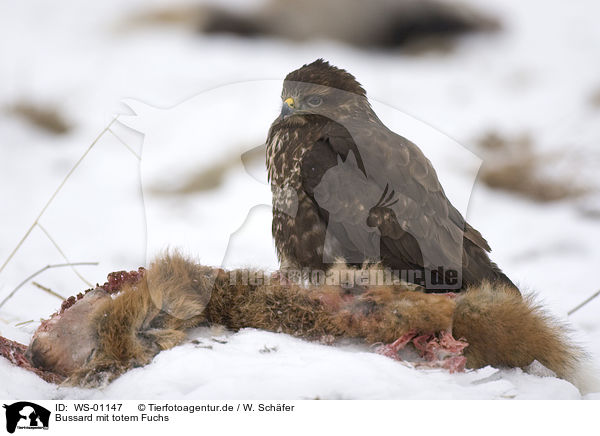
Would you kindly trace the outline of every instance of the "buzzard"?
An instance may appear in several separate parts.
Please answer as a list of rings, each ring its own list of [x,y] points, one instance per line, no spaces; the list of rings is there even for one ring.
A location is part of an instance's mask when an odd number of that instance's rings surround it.
[[[319,59],[288,74],[283,84],[281,113],[271,125],[266,143],[267,170],[273,196],[272,231],[281,268],[328,270],[336,261],[357,266],[376,262],[402,274],[400,278],[424,287],[427,291],[459,290],[485,282],[501,282],[518,292],[517,288],[489,257],[490,247],[480,233],[469,225],[447,198],[431,163],[414,143],[388,129],[376,115],[367,99],[365,90],[350,73]]]

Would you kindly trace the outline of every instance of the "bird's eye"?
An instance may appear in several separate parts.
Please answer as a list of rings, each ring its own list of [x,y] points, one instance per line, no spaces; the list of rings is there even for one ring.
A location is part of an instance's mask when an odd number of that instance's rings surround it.
[[[323,99],[319,96],[310,96],[307,101],[308,105],[312,107],[316,107],[322,104]]]

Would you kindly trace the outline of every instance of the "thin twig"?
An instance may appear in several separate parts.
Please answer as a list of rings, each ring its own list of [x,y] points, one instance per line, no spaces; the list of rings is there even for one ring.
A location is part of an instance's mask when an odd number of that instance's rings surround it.
[[[46,292],[51,295],[56,297],[63,301],[67,299],[66,298],[57,293],[53,291],[49,288],[42,285],[37,282],[33,281],[32,284],[33,285]]]
[[[13,297],[16,292],[30,280],[45,271],[52,268],[56,268],[69,266],[88,265],[98,265],[98,262],[78,262],[74,263],[56,264],[51,265],[47,265],[39,270],[32,274],[20,283],[0,304],[0,308],[11,298]]]
[[[124,140],[111,129],[109,129],[109,132],[126,148],[139,160],[141,160],[141,158]]]
[[[574,308],[567,312],[567,316],[568,314],[569,316],[587,304],[599,295],[600,295],[600,290],[598,290],[598,291],[584,301]]]
[[[70,261],[66,255],[57,243],[50,234],[40,222],[37,222],[37,226],[42,230],[61,255],[65,261],[65,262],[70,263]],[[72,267],[73,272],[88,286],[90,287],[94,286],[90,282],[83,277],[75,267]]]
[[[2,272],[23,244],[37,224],[42,216],[58,194],[60,192],[67,181],[85,158],[100,139],[118,118],[117,116],[105,127],[74,165],[70,170],[44,206],[34,221],[8,257],[0,267],[0,274]]]
[[[15,323],[15,327],[23,326],[24,325],[34,322],[34,320],[29,320],[27,321],[20,322],[16,324]]]

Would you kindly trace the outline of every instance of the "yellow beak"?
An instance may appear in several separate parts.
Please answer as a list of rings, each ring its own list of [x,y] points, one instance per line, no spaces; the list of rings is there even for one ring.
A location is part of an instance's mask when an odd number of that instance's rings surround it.
[[[284,104],[285,102],[290,108],[294,108],[295,107],[295,103],[293,98],[292,97],[288,97],[288,98],[284,100]]]

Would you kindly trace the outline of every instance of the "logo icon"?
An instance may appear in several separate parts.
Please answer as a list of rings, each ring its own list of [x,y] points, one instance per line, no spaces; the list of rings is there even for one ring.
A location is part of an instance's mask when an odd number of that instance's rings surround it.
[[[51,412],[45,408],[34,403],[28,402],[17,402],[10,405],[3,404],[3,406],[6,410],[6,428],[9,433],[14,433],[16,429],[48,429],[50,416]]]

